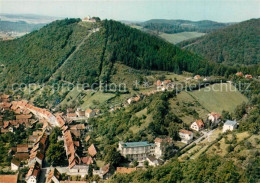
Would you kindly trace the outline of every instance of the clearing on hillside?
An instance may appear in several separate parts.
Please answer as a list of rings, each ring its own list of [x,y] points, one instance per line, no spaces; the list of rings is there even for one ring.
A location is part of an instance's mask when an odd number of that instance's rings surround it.
[[[237,90],[236,89],[233,85],[227,83],[223,83],[221,84],[217,84],[211,85],[205,88],[191,92],[189,92],[199,103],[209,111],[219,112],[220,113],[224,110],[231,112],[233,112],[237,105],[238,105],[249,100]]]
[[[204,35],[205,35],[205,33],[195,32],[182,32],[180,33],[169,34],[165,33],[160,33],[159,36],[169,42],[175,44],[179,43],[183,41],[195,38],[200,37]]]

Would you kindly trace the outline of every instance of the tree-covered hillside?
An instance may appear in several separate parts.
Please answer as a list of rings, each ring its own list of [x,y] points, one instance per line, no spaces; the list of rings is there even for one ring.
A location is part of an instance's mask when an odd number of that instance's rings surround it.
[[[226,28],[196,39],[195,40],[185,41],[179,44],[180,46],[184,48],[200,55],[212,61],[219,63],[223,63],[232,65],[239,64],[243,64],[247,65],[260,63],[260,19],[252,19]]]
[[[199,32],[206,33],[214,31],[218,29],[226,27],[231,24],[227,23],[220,23],[212,21],[207,20],[199,21],[179,20],[172,20],[158,19],[154,19],[141,23],[140,25],[145,28],[154,31],[158,31],[171,34],[173,33],[186,32]]]
[[[30,83],[37,82],[42,83],[48,80],[48,79],[52,74],[63,62],[70,54],[74,50],[76,45],[79,44],[80,40],[87,34],[87,30],[77,24],[81,19],[67,19],[62,21],[56,21],[44,27],[38,31],[35,31],[21,38],[14,40],[2,42],[0,44],[0,62],[3,68],[1,75],[1,81],[5,81],[5,83],[12,83],[17,82]]]
[[[57,81],[61,80],[76,83],[78,82],[83,83],[85,82],[92,83],[99,80],[105,81],[109,81],[114,62],[118,61],[124,64],[137,69],[156,70],[163,70],[178,73],[186,71],[202,75],[228,75],[237,72],[238,68],[233,68],[215,64],[187,51],[181,49],[161,39],[142,32],[115,21],[107,20],[93,24],[79,21],[81,19],[66,19],[64,20],[56,21],[44,27],[38,31],[35,31],[21,38],[15,40],[2,42],[0,44],[0,60],[1,68],[0,81],[4,84],[10,84],[20,82],[27,83],[44,83],[52,80]],[[244,68],[248,72],[248,68]]]

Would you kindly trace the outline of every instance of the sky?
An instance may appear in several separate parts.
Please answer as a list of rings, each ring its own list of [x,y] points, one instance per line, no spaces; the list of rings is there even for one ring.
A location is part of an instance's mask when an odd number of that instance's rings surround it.
[[[45,15],[59,17],[73,17],[82,18],[88,16],[97,16],[103,19],[127,20],[136,21],[142,21],[152,19],[183,19],[196,21],[201,20],[211,20],[221,22],[237,22],[247,20],[253,18],[260,18],[260,0],[0,0],[0,13],[19,14],[30,14]]]

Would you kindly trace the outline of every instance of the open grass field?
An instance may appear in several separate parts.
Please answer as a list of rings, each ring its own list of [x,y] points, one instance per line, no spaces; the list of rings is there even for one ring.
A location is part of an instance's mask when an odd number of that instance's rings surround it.
[[[173,34],[161,33],[159,35],[160,37],[171,43],[176,44],[183,41],[190,39],[199,37],[205,35],[205,33],[193,32],[182,32],[180,33]]]
[[[189,125],[197,119],[201,119],[205,120],[208,113],[208,111],[202,106],[190,95],[185,91],[180,92],[175,98],[171,99],[170,102],[171,112],[177,115],[182,121],[188,125]],[[192,113],[192,111],[196,111],[196,115],[195,113]]]
[[[223,109],[224,110],[231,112],[233,112],[237,105],[238,105],[249,100],[248,99],[238,91],[236,90],[234,86],[230,84],[223,83],[221,84],[215,84],[205,88],[198,90],[190,92],[188,93],[192,96],[206,109],[211,112],[217,112],[221,113]]]

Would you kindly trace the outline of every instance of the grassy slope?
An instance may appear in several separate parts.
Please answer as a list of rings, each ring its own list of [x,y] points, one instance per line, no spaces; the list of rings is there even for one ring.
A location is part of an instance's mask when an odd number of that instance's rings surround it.
[[[191,92],[189,92],[197,101],[209,111],[221,112],[223,110],[230,111],[228,112],[233,112],[236,106],[244,102],[248,101],[249,100],[238,91],[235,91],[235,87],[231,85],[231,89],[228,86],[226,90],[225,84],[215,84],[209,87],[205,88],[204,88],[199,91],[199,90]],[[221,85],[223,89],[221,92]],[[215,91],[212,90],[215,89]]]
[[[204,35],[205,35],[205,33],[193,32],[182,32],[180,33],[170,34],[164,33],[160,33],[159,36],[164,39],[171,43],[176,44],[186,40],[195,38],[200,37]]]

